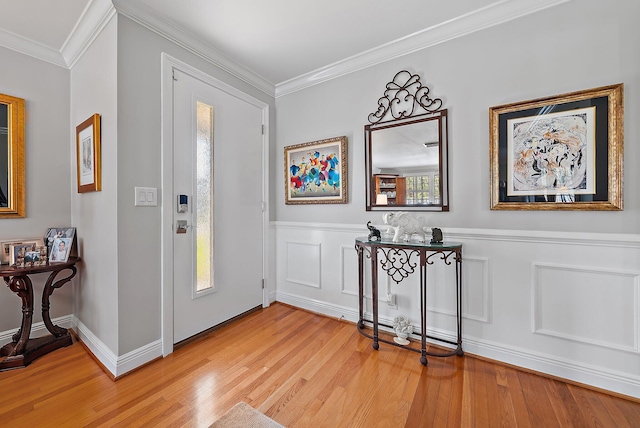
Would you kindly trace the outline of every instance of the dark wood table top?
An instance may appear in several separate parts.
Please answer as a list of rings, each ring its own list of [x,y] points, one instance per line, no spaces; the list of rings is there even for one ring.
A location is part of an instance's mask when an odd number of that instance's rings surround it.
[[[67,262],[56,262],[43,265],[24,267],[8,266],[4,265],[0,266],[0,277],[17,276],[22,276],[32,274],[50,272],[67,268],[74,265],[82,259],[82,258],[70,256]]]

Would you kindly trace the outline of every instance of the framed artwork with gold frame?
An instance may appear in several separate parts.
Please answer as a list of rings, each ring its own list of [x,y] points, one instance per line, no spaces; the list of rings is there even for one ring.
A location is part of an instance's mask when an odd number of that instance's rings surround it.
[[[285,204],[342,204],[347,203],[347,146],[348,140],[346,136],[341,136],[317,141],[284,147],[285,179]]]
[[[101,190],[101,116],[96,113],[76,127],[76,143],[77,165],[77,181],[78,193],[81,193]]]
[[[527,101],[491,107],[489,111],[490,134],[491,210],[623,210],[623,84],[608,86]]]

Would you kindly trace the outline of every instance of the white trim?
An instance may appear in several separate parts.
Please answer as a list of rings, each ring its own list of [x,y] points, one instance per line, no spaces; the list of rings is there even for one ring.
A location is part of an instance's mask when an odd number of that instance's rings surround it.
[[[440,227],[448,240],[459,240],[468,239],[494,241],[575,245],[584,246],[619,247],[633,249],[640,249],[640,234],[587,233],[583,232],[571,232],[516,230],[488,229],[454,228]],[[365,236],[369,233],[365,225],[356,224],[320,223],[292,222],[287,221],[277,221],[273,223],[277,229],[306,230],[360,234],[357,236]],[[385,228],[385,225],[377,226],[375,226]]]
[[[488,341],[463,336],[463,351],[509,364],[589,385],[633,397],[640,398],[640,377],[613,370],[603,370],[596,367],[544,354],[495,343]],[[276,291],[276,301],[280,302],[338,319],[343,319],[355,323],[359,320],[357,309],[331,304],[321,301]],[[446,332],[429,330],[429,333],[435,333],[439,336],[450,340],[455,338],[455,334]],[[390,323],[389,319],[381,317],[379,321]],[[382,343],[381,347],[390,346]]]
[[[562,264],[533,262],[531,266],[531,332],[537,334],[594,345],[603,348],[617,350],[634,353],[639,353],[640,316],[638,298],[640,294],[640,272],[636,271],[610,269],[582,266],[560,265]],[[568,334],[563,332],[542,328],[540,320],[541,303],[539,298],[541,285],[539,279],[540,271],[545,268],[549,270],[572,272],[579,272],[592,274],[596,273],[598,274],[628,278],[633,288],[633,300],[630,302],[633,307],[633,344],[628,345],[600,340],[574,334]],[[606,282],[602,286],[607,287]]]
[[[68,69],[72,68],[85,51],[102,31],[116,12],[111,0],[90,0],[78,21],[62,47],[60,51],[14,33],[0,29],[0,46],[4,47],[37,59]]]
[[[293,241],[286,241],[286,255],[285,255],[287,262],[286,276],[285,280],[288,282],[313,288],[320,289],[322,281],[322,271],[321,262],[322,248],[320,243],[313,243]],[[296,254],[297,252],[291,250],[291,245],[296,245],[317,248],[316,266],[309,266],[308,271],[312,267],[316,268],[318,273],[316,282],[309,281],[302,279],[292,278],[290,272],[288,260],[290,254]],[[311,260],[306,262],[310,264]]]
[[[72,68],[102,31],[116,13],[114,6],[110,0],[90,0],[77,23],[67,39],[61,49],[61,54],[68,68]]]
[[[109,372],[116,376],[120,376],[157,358],[162,356],[161,341],[158,340],[143,346],[124,355],[118,356],[96,336],[74,315],[73,322],[76,332],[84,344]]]
[[[60,52],[18,35],[0,29],[0,46],[16,51],[65,68],[71,68],[110,20],[115,11],[175,44],[209,62],[272,97],[279,97],[430,47],[552,7],[562,4],[571,0],[501,0],[485,7],[371,49],[277,84],[273,83],[206,43],[178,27],[141,2],[132,0],[91,0]]]
[[[38,337],[50,334],[43,322],[42,322],[33,323],[31,327],[31,337]],[[73,315],[66,315],[65,316],[54,318],[51,320],[53,324],[61,327],[68,328],[72,328]],[[17,328],[1,332],[0,333],[0,347],[12,341],[12,336],[18,332],[20,328]]]
[[[569,1],[571,0],[502,0],[485,7],[387,43],[353,56],[277,84],[275,90],[276,98],[382,63],[430,47],[540,11]]]
[[[117,372],[117,362],[118,358],[116,354],[105,344],[85,325],[75,316],[73,318],[73,323],[75,327],[75,330],[79,337],[84,343],[90,351],[102,364],[105,368],[115,376]]]
[[[161,162],[162,192],[161,201],[173,201],[173,123],[172,116],[173,94],[173,70],[176,69],[248,103],[262,110],[263,125],[268,129],[269,111],[269,105],[191,66],[163,52],[161,56],[161,121],[162,125],[161,140]],[[161,282],[162,286],[161,344],[162,355],[166,356],[173,352],[173,233],[172,226],[173,220],[172,203],[162,204],[161,218],[162,230],[161,244],[162,264]],[[266,283],[268,271],[268,249],[269,217],[268,209],[264,209],[262,220],[263,235],[262,250],[262,273]],[[267,130],[263,135],[262,159],[263,165],[268,164],[269,142],[269,134]],[[262,201],[268,201],[268,168],[262,171]],[[263,308],[269,305],[268,287],[263,290]]]
[[[190,52],[209,62],[272,97],[275,95],[275,85],[251,70],[238,63],[212,46],[193,36],[173,24],[139,1],[126,0],[112,0],[117,12]]]
[[[0,46],[40,60],[47,62],[60,67],[67,68],[67,66],[60,52],[59,52],[54,49],[14,33],[1,29],[0,30]]]

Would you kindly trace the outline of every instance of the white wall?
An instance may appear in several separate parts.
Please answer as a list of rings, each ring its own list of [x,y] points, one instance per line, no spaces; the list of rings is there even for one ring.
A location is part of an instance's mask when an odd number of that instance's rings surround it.
[[[71,222],[70,205],[71,171],[69,167],[71,155],[69,144],[70,137],[69,126],[69,71],[65,69],[4,48],[0,48],[0,93],[24,98],[26,102],[25,155],[26,167],[26,217],[18,219],[0,219],[0,240],[23,238],[42,238],[49,227],[69,226]],[[19,327],[22,315],[20,299],[5,286],[3,281],[0,290],[0,344],[9,341],[11,333]],[[53,294],[51,300],[51,318],[70,316],[72,312],[72,287],[67,285]],[[35,296],[40,296],[46,276],[40,275],[34,278]],[[41,321],[39,297],[35,297],[34,322]]]
[[[79,244],[79,254],[82,258],[79,283],[75,291],[75,304],[74,313],[81,337],[93,348],[96,342],[110,351],[105,351],[109,355],[118,353],[118,294],[117,290],[118,272],[117,208],[118,204],[118,158],[118,126],[119,116],[117,108],[117,17],[114,16],[71,70],[71,132],[73,136],[68,143],[72,151],[71,171],[76,171],[75,147],[75,127],[97,112],[101,115],[102,190],[98,192],[77,193],[77,180],[74,175],[71,203],[73,224],[77,229]],[[94,349],[94,353],[102,354]]]
[[[364,141],[363,128],[386,84],[402,68],[419,74],[433,96],[442,98],[450,116],[450,213],[422,213],[429,225],[443,228],[445,239],[463,242],[465,314],[463,330],[466,351],[631,395],[640,397],[639,329],[640,243],[640,195],[635,189],[640,168],[639,127],[633,119],[640,114],[640,61],[634,44],[640,39],[640,28],[634,21],[640,14],[640,6],[631,0],[609,3],[587,0],[561,5],[281,97],[276,99],[278,137],[272,179],[276,184],[276,299],[336,316],[354,319],[357,313],[357,267],[353,238],[366,235],[365,222],[382,225],[381,213],[365,212]],[[625,86],[625,207],[623,212],[543,212],[491,211],[489,207],[489,149],[488,110],[491,106],[623,82]],[[342,135],[349,136],[349,205],[285,205],[281,155],[284,146]],[[446,335],[454,335],[450,271],[432,270],[428,326]],[[406,314],[419,321],[415,279],[392,289],[399,297],[398,310],[384,308],[383,317]]]

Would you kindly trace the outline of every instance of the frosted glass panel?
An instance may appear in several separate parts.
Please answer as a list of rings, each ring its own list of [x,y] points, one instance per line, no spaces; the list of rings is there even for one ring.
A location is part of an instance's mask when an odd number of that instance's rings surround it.
[[[213,287],[213,177],[213,107],[197,101],[197,116],[196,187],[196,243],[196,291],[203,291]]]

